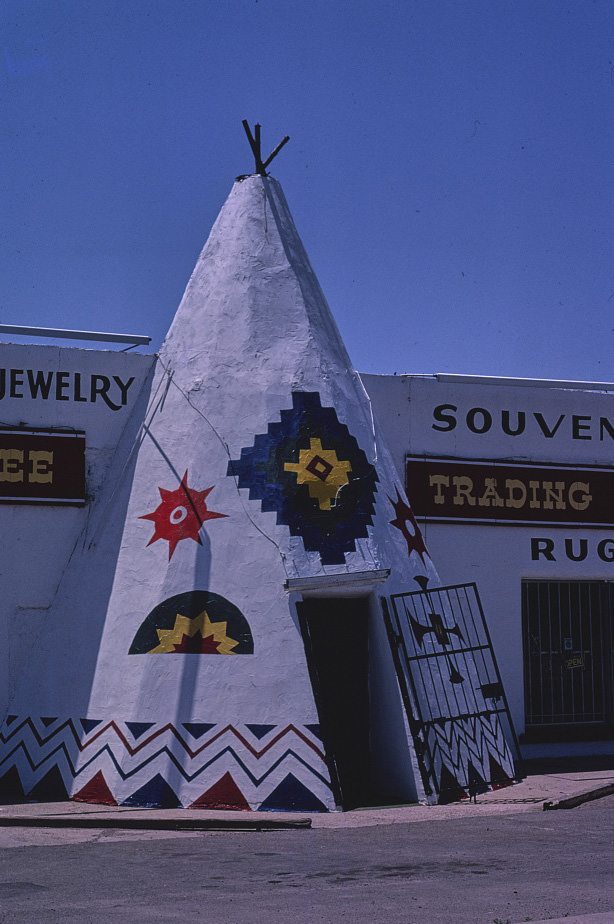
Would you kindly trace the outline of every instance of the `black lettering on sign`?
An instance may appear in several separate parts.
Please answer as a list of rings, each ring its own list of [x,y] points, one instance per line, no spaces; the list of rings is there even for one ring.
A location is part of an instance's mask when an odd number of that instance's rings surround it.
[[[604,417],[600,417],[600,439],[602,442],[604,438],[604,434],[607,430],[608,435],[614,440],[614,427],[608,419]]]
[[[58,372],[56,375],[56,400],[66,401],[70,400],[69,396],[65,393],[68,389],[70,385],[69,376],[70,378],[70,373],[66,372]]]
[[[115,374],[112,379],[105,375],[95,373],[87,374],[80,372],[12,369],[0,368],[0,399],[21,399],[26,398],[46,400],[85,402],[101,402],[114,411],[120,410],[128,404],[129,391],[135,380],[134,375],[124,380]]]
[[[39,370],[35,373],[31,370],[27,370],[27,375],[31,398],[36,399],[39,393],[44,400],[48,399],[50,394],[53,377],[53,372],[45,373]]]
[[[590,432],[591,416],[572,415],[572,439],[590,440],[591,438]],[[588,431],[588,435],[584,435],[584,431]],[[589,423],[584,423],[585,421]]]
[[[561,414],[556,423],[554,424],[551,430],[541,413],[537,412],[533,415],[546,439],[551,439],[554,437],[565,417],[565,414]]]
[[[568,537],[556,541],[550,538],[534,537],[530,539],[531,549],[531,560],[536,561],[542,560],[554,562],[564,558],[572,562],[581,562],[590,557],[594,557],[595,551],[600,560],[607,563],[614,563],[614,538],[600,540],[595,547],[589,537]]]
[[[23,385],[23,370],[10,369],[10,397],[22,398],[23,394],[21,388]]]
[[[116,382],[120,390],[121,394],[121,404],[125,406],[127,403],[127,393],[129,388],[134,381],[134,377],[132,377],[125,383],[117,376],[113,376],[114,381]]]
[[[467,415],[467,425],[470,430],[478,435],[489,431],[492,425],[492,416],[488,410],[479,407],[477,408],[472,408]]]
[[[502,431],[508,435],[515,436],[524,432],[526,424],[526,415],[524,411],[517,412],[516,426],[513,429],[510,422],[510,411],[502,411]]]
[[[598,557],[605,562],[614,562],[614,540],[608,539],[604,539],[599,542],[597,549]]]
[[[87,402],[87,397],[81,394],[81,373],[74,373],[74,388],[73,397],[76,402]]]
[[[593,417],[589,414],[555,415],[536,411],[528,415],[525,410],[512,409],[492,410],[482,407],[473,407],[466,411],[459,412],[458,405],[440,404],[433,409],[433,418],[432,429],[441,432],[451,432],[460,424],[464,425],[469,432],[478,435],[495,431],[511,437],[516,437],[526,433],[527,436],[540,436],[550,441],[557,437],[575,440],[614,440],[614,423],[606,416]],[[3,382],[0,374],[0,399],[3,395]]]
[[[450,411],[455,412],[458,408],[453,405],[443,404],[435,408],[433,414],[435,420],[440,423],[444,423],[444,426],[432,425],[433,430],[446,431],[453,430],[456,426],[457,422],[454,416],[446,412]]]
[[[549,561],[556,561],[555,557],[553,553],[554,547],[554,540],[547,538],[531,538],[531,556],[533,561],[539,560],[542,556]]]
[[[588,543],[587,539],[583,538],[576,540],[569,538],[565,538],[565,552],[568,559],[572,561],[582,561],[586,559],[588,552]]]

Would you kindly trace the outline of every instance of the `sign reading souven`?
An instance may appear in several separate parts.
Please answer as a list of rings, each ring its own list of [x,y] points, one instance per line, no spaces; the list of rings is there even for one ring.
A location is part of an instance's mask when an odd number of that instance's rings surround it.
[[[20,502],[65,504],[85,502],[85,439],[83,431],[5,430],[0,430],[0,502]]]
[[[614,524],[614,469],[603,467],[576,467],[538,463],[514,463],[407,456],[406,461],[406,479],[408,496],[412,498],[413,509],[416,516],[424,519],[482,523],[496,521],[521,524],[546,523],[557,525],[576,524],[602,526]]]

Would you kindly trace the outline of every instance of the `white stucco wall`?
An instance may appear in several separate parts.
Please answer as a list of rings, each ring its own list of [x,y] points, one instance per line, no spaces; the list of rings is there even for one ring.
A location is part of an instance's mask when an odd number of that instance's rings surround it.
[[[545,386],[541,384],[486,384],[480,381],[438,381],[435,376],[362,376],[400,476],[404,476],[405,457],[409,454],[435,458],[495,460],[568,464],[581,469],[583,465],[611,466],[614,455],[614,392]],[[476,582],[483,605],[516,730],[524,732],[524,708],[521,606],[521,581],[526,579],[557,580],[614,580],[614,528],[577,525],[570,526],[457,523],[430,522],[422,524],[423,533],[443,584]],[[536,551],[536,540],[551,540],[553,560]],[[549,750],[546,746],[532,746],[525,751],[532,754]],[[514,436],[503,431],[521,429],[524,413],[524,432]]]
[[[3,592],[0,618],[0,714],[5,714],[9,694],[29,657],[33,645],[43,629],[47,613],[71,554],[88,519],[92,499],[98,496],[110,468],[119,439],[135,410],[154,359],[151,355],[63,347],[2,343],[0,347],[0,425],[4,428],[64,428],[85,431],[86,504],[82,505],[27,503],[0,503],[0,532],[3,537],[0,571]]]

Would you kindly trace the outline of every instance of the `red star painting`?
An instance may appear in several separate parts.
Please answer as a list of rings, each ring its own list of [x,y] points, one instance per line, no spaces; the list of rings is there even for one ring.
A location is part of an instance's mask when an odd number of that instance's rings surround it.
[[[178,488],[172,492],[159,487],[161,502],[154,512],[142,516],[139,518],[152,520],[155,525],[155,531],[148,544],[149,545],[161,538],[169,541],[169,562],[179,541],[188,538],[202,544],[199,534],[200,529],[206,520],[224,517],[226,514],[210,511],[205,501],[214,486],[202,491],[197,491],[189,488],[187,482],[188,472],[186,471]]]
[[[408,550],[410,555],[414,550],[419,556],[424,564],[424,556],[429,554],[427,550],[420,530],[412,510],[408,505],[401,497],[397,488],[396,490],[397,496],[396,502],[389,497],[389,499],[395,510],[396,518],[389,523],[401,531],[407,542]]]

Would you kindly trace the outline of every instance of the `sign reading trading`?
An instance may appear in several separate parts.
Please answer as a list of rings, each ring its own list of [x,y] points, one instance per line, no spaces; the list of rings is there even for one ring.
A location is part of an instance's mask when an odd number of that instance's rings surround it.
[[[83,503],[85,499],[85,439],[82,431],[49,431],[20,429],[16,430],[0,430],[0,502],[67,503]]]
[[[566,466],[489,462],[483,461],[406,457],[407,492],[412,499],[415,516],[432,520],[483,522],[502,521],[519,524],[548,523],[555,525],[614,525],[614,472],[611,468],[585,467],[578,469]]]

